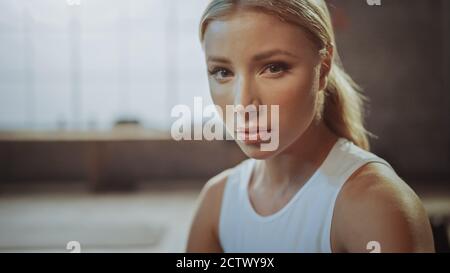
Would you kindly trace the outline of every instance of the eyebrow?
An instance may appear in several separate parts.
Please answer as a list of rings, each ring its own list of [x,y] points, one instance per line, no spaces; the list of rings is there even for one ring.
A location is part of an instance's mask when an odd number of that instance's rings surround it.
[[[260,61],[278,55],[284,55],[292,57],[298,58],[296,55],[284,50],[277,49],[273,49],[275,50],[272,50],[255,55],[252,59],[254,61]]]
[[[287,51],[278,49],[273,49],[275,50],[268,50],[270,51],[260,53],[252,57],[252,61],[256,62],[264,60],[277,55],[284,55],[297,58],[299,57]],[[211,62],[227,63],[227,64],[231,63],[228,59],[224,57],[214,56],[210,56],[207,60],[208,62],[213,61]]]

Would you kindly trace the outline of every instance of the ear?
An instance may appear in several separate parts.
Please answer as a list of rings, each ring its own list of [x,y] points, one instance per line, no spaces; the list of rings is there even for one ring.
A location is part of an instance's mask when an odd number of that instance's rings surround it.
[[[321,64],[320,65],[320,75],[319,90],[324,90],[327,86],[328,80],[328,76],[330,72],[332,64],[333,54],[333,47],[334,46],[330,45],[320,51]]]

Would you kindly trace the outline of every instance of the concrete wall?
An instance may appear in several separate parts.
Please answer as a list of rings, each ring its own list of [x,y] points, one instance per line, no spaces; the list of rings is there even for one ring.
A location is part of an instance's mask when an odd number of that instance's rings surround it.
[[[449,20],[450,4],[448,0],[398,0],[392,1],[382,0],[382,6],[368,6],[365,0],[335,0],[328,2],[334,5],[331,9],[337,25],[337,43],[344,65],[357,83],[361,85],[370,99],[367,120],[368,129],[380,138],[371,141],[374,151],[394,165],[400,174],[412,179],[450,179],[450,88],[449,83],[450,69],[449,44],[450,26]]]

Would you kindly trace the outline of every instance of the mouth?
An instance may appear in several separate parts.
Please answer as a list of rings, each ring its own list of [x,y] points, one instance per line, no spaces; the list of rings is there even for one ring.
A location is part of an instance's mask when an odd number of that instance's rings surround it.
[[[257,144],[269,141],[271,139],[268,139],[267,135],[271,133],[271,129],[259,127],[247,127],[245,128],[238,128],[235,132],[237,136],[237,140],[243,141],[246,144]]]

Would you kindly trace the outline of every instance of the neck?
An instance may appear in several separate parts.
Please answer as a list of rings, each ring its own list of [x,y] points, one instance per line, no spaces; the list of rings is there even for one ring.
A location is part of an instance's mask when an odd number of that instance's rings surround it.
[[[324,123],[323,120],[310,125],[305,133],[286,149],[279,154],[269,159],[264,160],[261,165],[261,172],[262,176],[260,181],[266,185],[275,187],[282,186],[288,186],[292,184],[299,185],[304,184],[309,178],[320,166],[325,159],[338,138]]]

